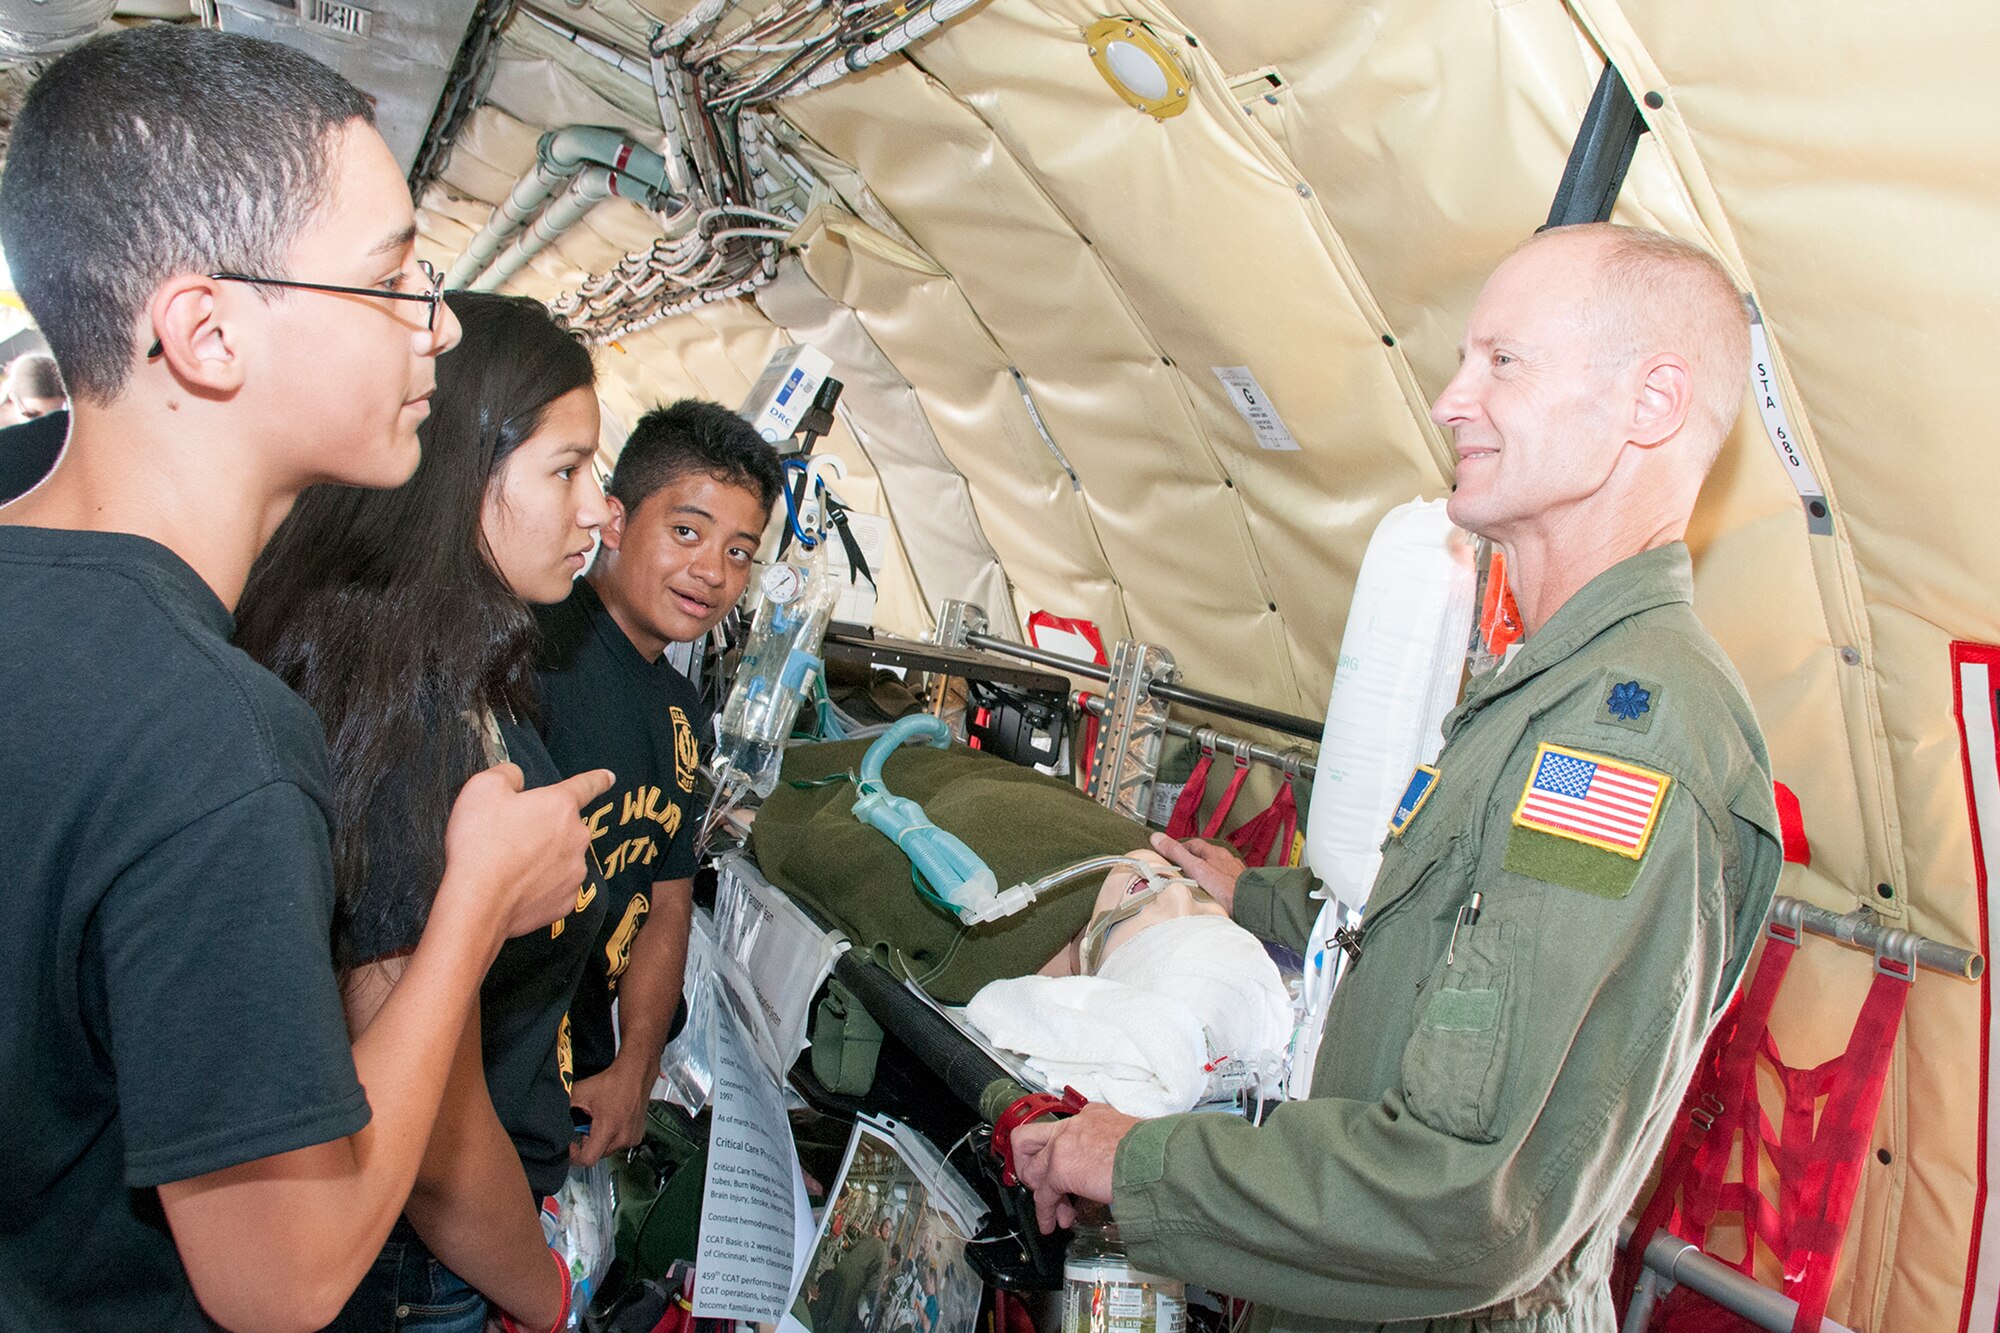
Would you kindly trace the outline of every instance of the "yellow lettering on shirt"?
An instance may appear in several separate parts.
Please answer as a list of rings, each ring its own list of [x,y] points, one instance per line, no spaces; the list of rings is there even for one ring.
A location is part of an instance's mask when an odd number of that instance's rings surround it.
[[[649,911],[649,902],[644,894],[635,893],[629,902],[622,919],[605,946],[606,968],[610,991],[616,992],[619,979],[629,965],[632,944]]]
[[[593,841],[607,832],[606,822],[613,809],[613,802],[607,802],[590,815],[587,821],[591,837]]]
[[[682,822],[683,814],[682,807],[677,804],[669,806],[660,819],[660,823],[665,837],[671,839],[679,830]]]
[[[646,805],[649,793],[656,794],[656,789],[645,787],[637,787],[624,794],[621,814],[619,822],[621,826],[630,823],[635,819],[646,815]]]
[[[693,792],[699,765],[699,747],[698,740],[684,711],[679,706],[671,706],[670,713],[674,728],[677,784],[683,792]]]

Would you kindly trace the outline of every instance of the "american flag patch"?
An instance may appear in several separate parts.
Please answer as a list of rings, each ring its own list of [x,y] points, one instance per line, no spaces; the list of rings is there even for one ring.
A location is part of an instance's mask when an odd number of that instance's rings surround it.
[[[1642,857],[1671,781],[1669,776],[1595,755],[1542,742],[1514,819],[1513,824],[1605,849],[1633,859]]]

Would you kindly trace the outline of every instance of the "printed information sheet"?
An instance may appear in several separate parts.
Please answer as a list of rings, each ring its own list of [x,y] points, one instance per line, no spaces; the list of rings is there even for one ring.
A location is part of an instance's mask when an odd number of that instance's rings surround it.
[[[773,1323],[786,1312],[796,1273],[801,1270],[815,1233],[780,1085],[757,1054],[734,1007],[726,1002],[717,1006],[713,1052],[714,1110],[702,1214],[694,1303],[696,1316]]]

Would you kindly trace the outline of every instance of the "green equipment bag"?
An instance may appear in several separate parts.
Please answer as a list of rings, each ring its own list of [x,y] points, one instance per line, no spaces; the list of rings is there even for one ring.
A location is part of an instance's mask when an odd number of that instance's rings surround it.
[[[920,898],[912,884],[910,861],[889,838],[852,817],[855,788],[841,777],[856,770],[870,740],[792,745],[785,754],[779,785],[756,814],[750,848],[764,876],[873,955],[894,975],[913,977],[939,1002],[961,1005],[989,981],[1035,973],[1084,926],[1092,910],[1101,876],[1060,886],[1014,917],[967,929],[953,914]],[[905,746],[887,760],[883,777],[890,792],[918,801],[935,824],[960,838],[992,868],[1002,889],[1094,856],[1129,852],[1147,847],[1146,827],[1095,804],[1064,781],[957,744],[946,750]]]

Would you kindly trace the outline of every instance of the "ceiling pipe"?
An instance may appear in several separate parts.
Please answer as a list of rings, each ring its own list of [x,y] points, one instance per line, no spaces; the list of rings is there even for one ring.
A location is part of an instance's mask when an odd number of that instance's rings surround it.
[[[493,291],[501,286],[605,199],[631,188],[630,179],[601,165],[591,164],[576,173],[568,189],[547,206],[485,271],[468,285],[472,291]]]
[[[0,61],[11,63],[52,57],[88,39],[113,15],[116,0],[37,0],[37,3],[0,6],[6,12],[0,18]]]
[[[912,15],[887,31],[879,38],[863,46],[851,49],[815,69],[810,76],[778,95],[781,99],[799,96],[817,90],[878,63],[950,22],[972,8],[980,0],[936,0],[931,6]]]
[[[575,221],[593,204],[614,193],[653,207],[668,190],[666,164],[660,155],[642,147],[617,130],[581,125],[550,131],[538,143],[536,165],[494,209],[486,224],[476,233],[445,276],[446,287],[492,290]],[[505,275],[490,281],[484,276],[498,254],[540,215],[565,184],[594,166],[604,179],[584,206],[525,255]]]

